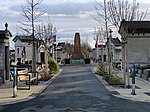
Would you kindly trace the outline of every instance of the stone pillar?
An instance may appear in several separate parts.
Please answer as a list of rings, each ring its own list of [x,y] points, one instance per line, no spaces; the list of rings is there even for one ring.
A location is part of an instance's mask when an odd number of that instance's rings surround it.
[[[10,76],[9,77],[9,72],[10,68],[8,67],[10,66],[9,63],[10,65],[9,60],[9,38],[12,36],[8,29],[7,30],[8,24],[6,23],[5,25],[6,29],[4,30],[0,30],[0,83],[5,83],[5,80],[9,80]]]

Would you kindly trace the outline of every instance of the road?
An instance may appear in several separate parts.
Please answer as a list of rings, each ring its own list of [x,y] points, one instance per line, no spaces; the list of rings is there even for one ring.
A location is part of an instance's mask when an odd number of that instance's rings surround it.
[[[82,65],[78,66],[67,66],[63,67],[63,71],[62,72],[57,79],[54,80],[47,88],[47,89],[34,99],[24,102],[8,105],[4,106],[0,106],[0,112],[150,112],[150,103],[137,102],[118,98],[111,95],[102,84],[93,74],[90,70],[92,66],[88,65],[80,66]]]

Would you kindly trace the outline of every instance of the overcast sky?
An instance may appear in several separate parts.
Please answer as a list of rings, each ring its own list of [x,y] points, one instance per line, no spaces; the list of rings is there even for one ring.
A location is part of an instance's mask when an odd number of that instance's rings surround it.
[[[66,40],[70,42],[73,41],[74,34],[75,32],[79,32],[82,40],[85,40],[89,42],[92,46],[94,43],[92,32],[94,32],[94,27],[98,27],[98,23],[91,17],[93,16],[95,12],[95,7],[94,9],[95,4],[95,0],[43,0],[42,4],[39,7],[47,12],[43,18],[40,18],[40,22],[43,23],[48,23],[49,19],[48,20],[48,15],[49,15],[51,23],[55,25],[57,29],[57,37],[59,37],[59,41],[66,41]],[[23,20],[22,16],[20,15],[21,11],[21,4],[22,4],[24,0],[0,0],[1,1],[0,6],[0,29],[4,29],[4,24],[7,22],[9,25],[9,29],[13,35],[12,39],[18,33],[20,29],[17,27],[21,25],[17,22]],[[140,6],[144,11],[144,9],[148,9],[150,5],[150,0],[138,0],[140,4]]]

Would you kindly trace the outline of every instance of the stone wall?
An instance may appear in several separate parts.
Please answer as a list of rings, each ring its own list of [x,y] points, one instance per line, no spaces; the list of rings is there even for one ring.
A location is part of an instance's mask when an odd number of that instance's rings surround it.
[[[150,38],[129,38],[128,41],[128,55],[129,63],[149,63],[150,59]]]
[[[0,83],[5,83],[6,80],[9,80],[10,76],[9,73],[10,67],[9,63],[10,65],[9,61],[10,57],[9,54],[10,56],[9,47],[9,38],[12,36],[10,32],[7,30],[8,24],[5,24],[6,29],[4,30],[0,30]]]
[[[0,49],[1,47],[0,52],[0,80],[2,80],[4,77],[5,72],[4,74],[5,65],[4,62],[5,64],[5,49],[4,44],[2,40],[0,40]],[[1,82],[2,81],[0,81],[0,82]]]

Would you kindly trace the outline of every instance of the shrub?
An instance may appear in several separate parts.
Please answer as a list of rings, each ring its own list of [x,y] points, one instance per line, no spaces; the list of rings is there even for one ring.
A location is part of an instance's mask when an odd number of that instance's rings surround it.
[[[110,76],[108,83],[111,85],[123,85],[123,79],[116,75],[111,75],[113,76]]]
[[[103,78],[107,83],[109,81],[110,75],[108,74],[104,74]]]
[[[106,71],[102,70],[100,70],[99,75],[102,76],[108,75]]]
[[[95,74],[97,74],[101,76],[103,76],[103,78],[108,84],[113,85],[123,85],[124,81],[123,83],[123,79],[116,75],[111,75],[106,72],[105,68],[106,66],[105,67],[101,65],[104,65],[100,63],[97,68],[95,72]]]
[[[41,78],[38,80],[42,81],[46,81],[48,80],[52,77],[52,73],[51,75],[49,72],[47,72],[46,68],[43,68],[40,72]]]
[[[57,74],[58,73],[60,68],[59,69],[59,65],[54,59],[50,58],[49,59],[48,61],[50,73],[53,74]]]
[[[98,68],[95,70],[95,74],[96,74],[100,75],[100,71],[101,72]]]
[[[107,73],[105,71],[103,68],[97,67],[96,71],[95,69],[95,74],[97,74],[101,76],[102,76]]]

